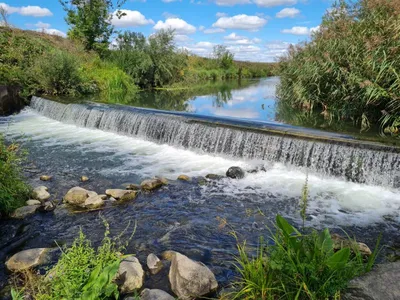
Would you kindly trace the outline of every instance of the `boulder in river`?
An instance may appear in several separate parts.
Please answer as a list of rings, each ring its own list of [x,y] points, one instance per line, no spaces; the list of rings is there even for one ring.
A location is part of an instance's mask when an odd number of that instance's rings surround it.
[[[141,265],[138,259],[134,256],[129,256],[121,261],[117,274],[117,281],[120,283],[119,286],[120,291],[124,294],[133,292],[136,290],[141,288],[143,284],[145,274]]]
[[[162,180],[158,178],[153,178],[155,179],[150,179],[144,180],[141,184],[141,188],[146,191],[151,191],[156,189],[160,187],[164,184]]]
[[[26,200],[26,205],[30,206],[35,205],[41,205],[41,202],[38,200],[31,199],[27,201]]]
[[[40,206],[41,205],[28,205],[16,209],[11,215],[12,218],[19,219],[23,219],[26,217],[34,214]]]
[[[114,198],[118,200],[122,200],[123,196],[124,197],[126,198],[123,199],[127,200],[133,196],[131,195],[131,197],[125,197],[129,194],[133,194],[136,196],[136,194],[137,192],[132,190],[118,189],[107,189],[105,193],[106,193],[106,195]]]
[[[156,274],[162,269],[163,265],[161,261],[155,254],[152,253],[147,256],[147,266],[152,274]]]
[[[43,202],[49,199],[50,198],[50,194],[48,192],[48,188],[45,186],[39,186],[34,189],[32,193],[32,198],[39,201]]]
[[[233,166],[228,169],[226,173],[226,176],[233,179],[240,179],[244,178],[245,174],[244,170],[242,168],[235,166]]]
[[[95,195],[88,197],[85,201],[83,206],[86,208],[91,209],[97,209],[103,207],[105,203],[103,199],[104,198],[103,195]]]
[[[37,266],[47,263],[48,258],[47,254],[50,249],[48,248],[36,248],[34,249],[30,249],[19,252],[15,254],[7,260],[6,265],[7,269],[12,272],[18,272]]]
[[[126,189],[129,190],[140,190],[141,188],[141,186],[137,184],[128,184],[127,186],[126,184]]]
[[[377,266],[369,273],[361,277],[353,279],[349,284],[347,290],[342,293],[342,299],[347,300],[396,300],[400,299],[400,262],[396,262],[392,263],[384,264]]]
[[[43,181],[48,181],[52,179],[52,177],[48,175],[42,175],[41,177],[40,175],[40,180]]]
[[[180,299],[187,300],[200,297],[208,294],[219,287],[214,275],[209,268],[200,262],[194,261],[183,255],[177,252],[173,256],[169,273],[169,279],[172,290]]]
[[[177,179],[179,180],[186,181],[190,181],[190,177],[186,175],[179,175]]]
[[[80,182],[86,182],[90,179],[86,176],[81,176],[80,180],[82,181]]]
[[[88,197],[88,191],[87,190],[80,187],[74,187],[70,189],[64,197],[63,199],[65,203],[69,203],[70,204],[79,206],[83,206],[85,202]]]
[[[140,300],[174,300],[175,298],[169,294],[164,291],[157,289],[147,289],[147,288],[143,290],[140,296]]]
[[[211,180],[219,180],[224,178],[224,176],[215,174],[208,174],[204,177]]]
[[[20,88],[21,87],[14,86],[10,86],[0,85],[0,116],[7,116],[12,114],[17,113],[25,106],[25,102],[23,98],[19,96]]]

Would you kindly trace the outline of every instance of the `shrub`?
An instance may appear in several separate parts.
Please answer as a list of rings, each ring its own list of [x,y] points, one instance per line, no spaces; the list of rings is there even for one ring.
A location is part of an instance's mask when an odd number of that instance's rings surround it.
[[[319,32],[314,33],[310,41],[290,48],[287,56],[282,59],[280,63],[281,84],[278,90],[278,95],[281,101],[277,105],[289,105],[298,110],[304,110],[310,113],[322,113],[328,123],[334,121],[351,121],[363,130],[367,130],[371,124],[381,123],[384,127],[388,126],[399,120],[400,108],[400,43],[399,0],[392,1],[384,0],[359,0],[354,3],[347,1],[340,1],[325,16]]]
[[[28,199],[30,192],[30,188],[26,183],[22,177],[21,164],[23,162],[24,156],[19,150],[19,146],[16,144],[6,145],[2,136],[0,134],[0,216],[9,214],[10,213],[17,208],[23,206],[25,201]]]
[[[344,289],[351,279],[370,270],[375,260],[378,246],[368,261],[364,261],[356,243],[351,243],[353,248],[343,248],[335,253],[334,244],[328,229],[318,232],[314,230],[308,234],[302,234],[282,217],[278,215],[276,219],[276,232],[272,239],[273,245],[267,246],[261,241],[257,256],[253,258],[249,257],[245,250],[245,244],[238,246],[239,254],[237,267],[242,277],[238,283],[239,290],[233,297],[237,299],[329,299],[340,295],[340,290]]]

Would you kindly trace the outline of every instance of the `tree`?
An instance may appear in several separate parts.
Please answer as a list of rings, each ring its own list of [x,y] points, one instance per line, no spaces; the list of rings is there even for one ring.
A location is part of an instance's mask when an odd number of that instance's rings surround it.
[[[220,45],[216,45],[213,49],[213,56],[217,61],[219,66],[223,69],[228,69],[233,66],[233,62],[234,56],[227,48],[226,46]]]
[[[115,5],[112,0],[59,0],[64,9],[67,13],[66,21],[71,27],[68,32],[69,38],[80,40],[88,51],[93,50],[97,51],[101,54],[108,49],[110,36],[114,33],[114,28],[111,23],[113,17],[121,18],[125,14],[120,11],[121,6],[127,1],[125,0],[117,0]]]

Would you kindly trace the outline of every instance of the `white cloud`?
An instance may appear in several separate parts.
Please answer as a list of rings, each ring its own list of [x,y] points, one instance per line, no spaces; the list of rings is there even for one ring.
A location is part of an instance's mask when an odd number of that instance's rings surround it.
[[[257,38],[255,38],[251,39],[243,36],[240,36],[233,32],[227,36],[224,37],[224,38],[227,42],[224,43],[228,44],[245,45],[249,45],[256,44],[261,42],[261,39]]]
[[[293,5],[297,4],[297,0],[253,0],[253,2],[257,5],[261,7],[270,7],[288,5]]]
[[[217,28],[230,29],[239,29],[253,31],[257,31],[267,23],[267,20],[264,19],[257,16],[250,16],[243,14],[239,15],[238,15],[231,17],[222,17],[217,20],[212,26]]]
[[[222,6],[233,6],[237,4],[249,4],[252,2],[249,0],[213,0],[217,5]]]
[[[114,12],[112,18],[112,24],[117,27],[123,27],[121,28],[144,26],[150,24],[154,24],[154,21],[150,19],[146,19],[145,16],[138,11],[135,11],[123,9],[119,11],[124,14],[121,18],[117,18],[117,11]]]
[[[29,6],[15,7],[8,5],[5,3],[0,3],[0,7],[4,8],[7,12],[9,14],[17,13],[24,16],[41,17],[51,16],[54,14],[47,8],[43,8],[39,6]]]
[[[190,38],[186,35],[175,35],[174,38],[175,41],[178,42],[186,42],[190,40]]]
[[[35,24],[33,25],[38,28],[42,28],[47,29],[51,27],[51,24],[47,23],[44,23],[40,21]]]
[[[224,29],[220,28],[208,28],[210,29],[205,29],[203,32],[206,34],[223,33],[226,31]]]
[[[284,8],[276,14],[276,17],[279,18],[285,18],[290,17],[288,18],[293,18],[299,15],[301,11],[295,8]]]
[[[169,18],[171,19],[167,19],[164,23],[163,21],[158,21],[156,25],[154,27],[155,30],[167,29],[171,29],[175,30],[175,33],[180,34],[192,34],[196,32],[196,27],[179,18]]]
[[[227,13],[219,12],[217,12],[216,15],[217,18],[223,17],[227,17],[229,15]]]
[[[46,33],[47,34],[60,36],[65,38],[67,36],[66,33],[63,32],[59,30],[55,29],[40,28],[35,31]]]
[[[281,32],[283,33],[297,35],[309,35],[317,31],[319,31],[320,27],[320,26],[313,27],[309,28],[304,26],[295,26],[289,29],[283,29]]]
[[[233,32],[227,36],[224,37],[225,40],[239,40],[245,38],[245,37],[237,35],[235,32]]]

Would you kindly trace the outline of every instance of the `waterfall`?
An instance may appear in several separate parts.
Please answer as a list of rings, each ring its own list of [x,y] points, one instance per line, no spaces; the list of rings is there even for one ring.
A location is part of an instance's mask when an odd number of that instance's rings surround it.
[[[245,126],[239,122],[235,124],[231,121],[222,119],[217,122],[208,121],[198,117],[160,111],[141,109],[123,106],[94,104],[64,104],[33,96],[31,103],[31,107],[40,114],[58,121],[84,127],[117,133],[123,135],[131,136],[160,143],[202,152],[246,159],[262,160],[305,168],[312,172],[333,176],[356,182],[400,188],[400,162],[399,149],[373,143],[369,144],[345,138],[339,135],[331,135],[334,139],[319,138],[315,135],[306,134],[303,136],[285,131],[285,125],[281,125],[283,134],[279,134],[279,129],[270,130],[263,128]]]

